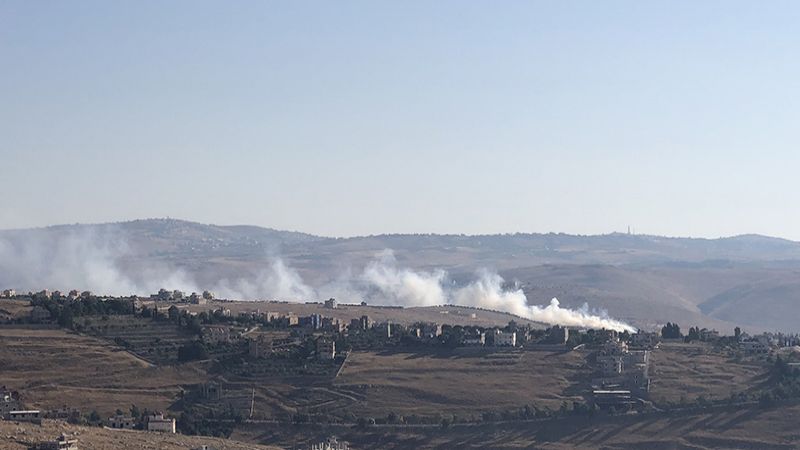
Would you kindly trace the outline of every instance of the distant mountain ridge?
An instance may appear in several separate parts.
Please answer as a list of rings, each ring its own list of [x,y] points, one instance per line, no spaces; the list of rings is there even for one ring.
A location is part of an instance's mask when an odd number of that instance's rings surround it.
[[[42,255],[30,265],[47,261],[47,250],[56,246],[81,249],[87,239],[102,243],[98,247],[111,254],[124,270],[141,271],[162,265],[178,268],[209,287],[221,279],[234,279],[246,273],[255,273],[278,256],[312,286],[326,285],[346,271],[359,272],[386,249],[391,249],[399,267],[420,271],[446,270],[455,283],[467,282],[481,269],[497,270],[508,282],[517,282],[532,303],[542,304],[557,296],[565,306],[578,307],[584,303],[607,310],[612,316],[644,326],[654,326],[666,320],[719,328],[740,324],[751,329],[783,329],[800,331],[800,324],[794,323],[794,308],[800,304],[800,252],[800,242],[752,234],[712,239],[620,234],[586,235],[519,233],[484,235],[432,234],[390,234],[337,238],[245,225],[211,225],[174,219],[144,219],[117,223],[62,225],[40,228],[0,231],[0,278],[0,285],[24,286],[10,275],[19,264],[11,258],[29,258],[33,246]],[[69,241],[77,235],[77,243]]]

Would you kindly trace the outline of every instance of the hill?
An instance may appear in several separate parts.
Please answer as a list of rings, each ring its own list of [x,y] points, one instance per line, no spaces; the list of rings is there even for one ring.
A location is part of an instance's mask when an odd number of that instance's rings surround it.
[[[391,248],[397,267],[425,273],[444,269],[453,285],[465,285],[475,278],[476,270],[490,269],[522,287],[530,303],[542,305],[557,296],[565,306],[580,307],[585,303],[641,327],[653,327],[668,320],[721,329],[742,325],[755,331],[765,329],[800,330],[787,313],[794,308],[798,285],[792,280],[800,266],[800,243],[755,234],[715,239],[677,238],[614,233],[606,235],[527,234],[477,235],[402,234],[336,238],[250,226],[217,226],[172,219],[151,219],[107,224],[54,226],[45,228],[0,231],[0,285],[25,290],[77,288],[108,292],[148,294],[162,287],[194,290],[224,286],[223,292],[280,298],[290,295],[307,300],[306,295],[333,296],[352,295],[352,290],[342,288],[342,279],[357,280],[379,253]],[[273,275],[271,266],[278,258],[285,264],[286,274]]]

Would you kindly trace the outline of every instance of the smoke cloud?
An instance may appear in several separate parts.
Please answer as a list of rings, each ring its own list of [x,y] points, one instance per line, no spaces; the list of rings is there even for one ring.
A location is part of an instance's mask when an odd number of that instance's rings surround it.
[[[406,306],[461,305],[506,312],[541,323],[578,327],[636,331],[633,327],[608,317],[604,312],[589,311],[588,304],[579,309],[562,308],[556,298],[545,306],[530,305],[521,288],[506,289],[501,275],[486,270],[479,272],[474,281],[459,287],[453,286],[444,270],[418,271],[399,267],[391,250],[384,250],[356,276],[349,271],[334,282],[316,289],[306,284],[298,273],[279,258],[272,258],[264,270],[238,278],[224,278],[212,284],[211,289],[223,298],[247,300],[273,300],[306,301],[333,296],[347,301],[366,299],[372,304]],[[22,290],[59,289],[64,290],[77,289],[112,295],[147,294],[157,292],[159,288],[178,289],[187,292],[200,292],[204,290],[187,271],[164,264],[151,264],[141,269],[123,263],[132,251],[116,233],[47,233],[43,231],[33,238],[0,237],[0,287],[12,287]]]

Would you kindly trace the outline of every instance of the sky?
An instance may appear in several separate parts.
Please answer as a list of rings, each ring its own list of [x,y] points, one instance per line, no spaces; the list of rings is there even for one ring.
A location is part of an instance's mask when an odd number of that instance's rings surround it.
[[[626,230],[659,235],[711,237],[758,233],[800,240],[799,176],[800,166],[800,2],[720,1],[365,1],[361,2],[51,1],[0,1],[0,229],[166,216],[217,224],[250,224],[335,236],[406,232],[466,233],[549,232],[595,234]]]

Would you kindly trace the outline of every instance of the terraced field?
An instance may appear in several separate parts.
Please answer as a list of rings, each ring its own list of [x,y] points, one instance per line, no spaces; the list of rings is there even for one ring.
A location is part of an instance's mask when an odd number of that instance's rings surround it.
[[[180,329],[174,324],[167,321],[156,321],[151,319],[131,316],[111,316],[104,319],[100,317],[83,318],[75,322],[81,324],[86,333],[113,341],[125,347],[132,352],[147,360],[156,364],[175,363],[177,359],[177,352],[179,347],[189,341],[196,339],[193,335]]]
[[[104,340],[55,329],[23,329],[0,327],[0,366],[0,383],[22,392],[25,406],[47,409],[58,408],[65,405],[85,412],[94,409],[104,415],[110,414],[118,408],[127,409],[134,403],[141,408],[165,410],[178,399],[183,385],[202,382],[207,378],[200,365],[186,365],[158,367]]]

